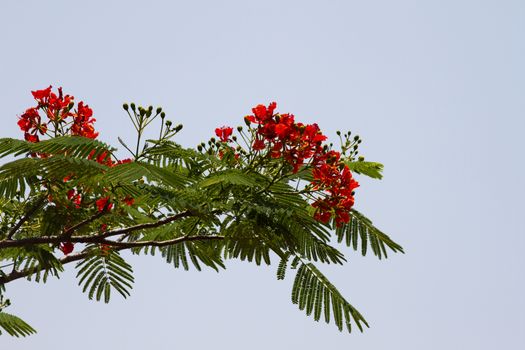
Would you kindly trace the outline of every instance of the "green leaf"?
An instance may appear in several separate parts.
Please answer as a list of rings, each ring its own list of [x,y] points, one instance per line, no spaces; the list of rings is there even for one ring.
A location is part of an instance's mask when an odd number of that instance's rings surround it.
[[[358,242],[361,241],[361,251],[363,256],[365,256],[367,252],[367,248],[370,247],[374,255],[375,255],[380,259],[383,257],[388,258],[386,247],[388,247],[391,251],[404,253],[402,246],[395,242],[387,235],[374,226],[372,222],[357,210],[352,209],[350,213],[350,221],[336,228],[336,234],[339,242],[345,241],[346,245],[357,251],[358,249]]]
[[[382,179],[383,176],[382,173],[384,167],[383,164],[375,162],[359,161],[353,161],[345,163],[349,168],[353,172],[367,176],[376,179]]]
[[[369,327],[368,323],[358,311],[349,303],[346,300],[329,280],[311,263],[301,263],[295,278],[292,290],[292,302],[298,305],[301,310],[305,310],[308,315],[314,314],[314,319],[318,322],[324,308],[325,320],[328,324],[331,318],[341,332],[344,324],[350,333],[352,329],[352,324],[356,325],[363,332],[363,325]],[[330,317],[330,304],[332,311],[332,317]]]
[[[255,174],[246,174],[239,170],[235,169],[230,169],[232,170],[228,170],[215,173],[212,174],[198,184],[199,187],[204,188],[214,185],[220,184],[224,184],[239,185],[250,187],[255,187],[260,185],[260,181],[258,181],[258,177],[255,176]]]
[[[134,281],[132,268],[117,252],[111,250],[105,253],[101,251],[77,264],[76,267],[78,269],[77,276],[79,279],[78,285],[83,285],[83,292],[88,292],[89,300],[94,298],[98,301],[104,297],[104,302],[108,303],[110,299],[111,289],[115,290],[125,298],[130,295],[130,290]],[[98,247],[94,247],[93,250],[98,249]]]
[[[18,317],[2,311],[0,311],[0,328],[4,330],[11,336],[20,337],[24,337],[36,333],[36,330],[24,321]],[[2,332],[0,329],[0,336]]]

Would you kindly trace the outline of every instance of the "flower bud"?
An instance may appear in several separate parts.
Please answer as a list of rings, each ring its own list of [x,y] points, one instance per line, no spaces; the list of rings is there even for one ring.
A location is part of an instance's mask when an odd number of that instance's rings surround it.
[[[217,140],[213,137],[209,139],[211,140],[210,141],[213,143],[217,142],[215,141]]]
[[[238,132],[241,132],[243,130],[242,126],[238,126],[237,129]]]
[[[363,161],[366,159],[362,156],[359,156],[358,161]]]
[[[162,107],[158,107],[156,110],[156,114],[160,114],[162,111]]]
[[[136,107],[134,103],[131,103],[130,106],[133,111],[135,111]]]
[[[148,108],[149,111],[153,111],[153,107],[151,104]]]
[[[164,119],[166,115],[164,112],[161,112],[160,115],[162,119]]]
[[[177,133],[178,132],[181,130],[182,130],[183,126],[184,125],[181,124],[177,125],[175,129]]]
[[[197,147],[198,151],[201,152],[203,148],[202,145],[199,144]]]
[[[336,133],[339,137],[341,134],[342,133],[338,130],[337,129]]]
[[[167,128],[170,128],[172,126],[172,122],[170,120],[166,120],[165,124]]]
[[[357,136],[354,136],[354,140],[356,141],[359,140],[359,135],[355,135]]]
[[[129,107],[127,103],[124,103],[123,105],[123,109],[127,111],[128,111]]]
[[[235,141],[237,141],[237,137],[236,136],[232,136],[232,140]]]
[[[248,116],[246,116],[244,117],[244,121],[246,125],[246,126],[250,127],[251,123],[249,119],[248,121]]]

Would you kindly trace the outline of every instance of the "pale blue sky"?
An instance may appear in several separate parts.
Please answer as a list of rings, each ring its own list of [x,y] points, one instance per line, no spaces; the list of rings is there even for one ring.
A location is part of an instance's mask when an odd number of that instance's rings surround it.
[[[332,137],[336,129],[351,130],[363,136],[362,152],[369,160],[382,161],[386,167],[384,181],[362,180],[355,204],[404,247],[407,253],[381,262],[344,249],[350,263],[343,267],[321,267],[331,279],[372,325],[364,334],[339,334],[334,326],[314,322],[290,303],[291,278],[283,282],[275,280],[275,267],[265,268],[231,260],[225,272],[183,272],[151,257],[132,258],[137,282],[129,300],[114,299],[109,305],[89,301],[76,284],[71,267],[61,279],[41,285],[20,281],[7,286],[14,304],[9,311],[23,317],[40,331],[29,339],[0,338],[0,349],[191,349],[315,349],[320,348],[374,350],[524,349],[525,345],[524,225],[523,221],[525,126],[525,3],[521,1],[190,1],[18,1],[4,1],[0,6],[0,95],[2,136],[20,136],[15,117],[33,102],[29,91],[53,84],[89,103],[94,110],[102,140],[116,144],[116,137],[132,138],[132,129],[120,107],[125,100],[163,106],[171,118],[186,125],[178,140],[187,147],[209,138],[216,126],[240,124],[253,105],[277,100],[280,111],[294,113],[298,119],[317,123]]]

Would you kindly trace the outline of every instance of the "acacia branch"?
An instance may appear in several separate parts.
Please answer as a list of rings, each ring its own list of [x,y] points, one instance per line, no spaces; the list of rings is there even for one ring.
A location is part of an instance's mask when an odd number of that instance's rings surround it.
[[[15,240],[6,239],[0,242],[0,249],[11,247],[21,247],[34,244],[58,244],[63,242],[80,243],[104,243],[105,238],[113,236],[128,234],[143,229],[155,228],[189,216],[193,215],[190,211],[186,211],[152,223],[141,224],[125,228],[106,232],[99,235],[68,237],[64,235],[47,237],[33,237]],[[69,230],[76,229],[80,226],[82,226],[98,218],[96,215],[80,223],[69,229]]]
[[[105,210],[97,213],[89,218],[65,230],[63,234],[62,233],[62,238],[70,238],[75,231],[84,226],[91,223],[106,214]]]
[[[109,240],[101,239],[99,243],[109,245],[113,247],[112,250],[119,251],[129,249],[136,247],[149,246],[155,246],[159,247],[164,246],[173,245],[187,241],[196,241],[217,240],[224,239],[224,236],[208,236],[201,235],[197,236],[184,236],[169,240],[159,241],[126,242],[117,242]],[[35,268],[18,271],[14,271],[1,277],[0,278],[0,285],[5,284],[18,279],[32,275],[44,269],[41,265]],[[62,265],[84,259],[91,255],[92,251],[85,251],[79,253],[66,256],[59,260]]]
[[[41,197],[35,204],[11,229],[8,234],[6,238],[6,240],[11,240],[14,235],[23,224],[40,208],[44,201],[44,197]]]

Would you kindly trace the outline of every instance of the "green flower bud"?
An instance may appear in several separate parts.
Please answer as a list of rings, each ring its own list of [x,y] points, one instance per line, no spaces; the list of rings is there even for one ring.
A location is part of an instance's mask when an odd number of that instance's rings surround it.
[[[359,135],[355,135],[357,136],[354,136],[354,140],[356,141],[359,140]]]
[[[156,110],[156,114],[160,114],[162,112],[162,108],[160,107],[159,106]]]
[[[127,103],[124,103],[123,105],[123,109],[127,111],[128,111],[129,107]]]
[[[359,156],[358,161],[363,161],[366,159],[362,156]]]
[[[164,112],[161,112],[160,115],[162,119],[164,119],[166,115]]]
[[[131,103],[130,106],[133,111],[135,111],[136,107],[134,103]]]
[[[182,130],[183,126],[184,125],[180,124],[176,126],[175,130],[178,132],[181,130]]]
[[[336,133],[339,137],[341,134],[342,133],[338,130],[337,129]]]
[[[238,126],[237,129],[238,132],[241,132],[243,130],[242,126]]]

